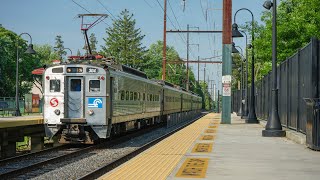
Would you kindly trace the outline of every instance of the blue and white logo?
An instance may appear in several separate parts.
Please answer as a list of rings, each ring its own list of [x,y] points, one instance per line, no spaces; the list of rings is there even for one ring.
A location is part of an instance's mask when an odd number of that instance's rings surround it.
[[[102,108],[103,106],[103,102],[102,98],[88,98],[88,107],[91,108]]]

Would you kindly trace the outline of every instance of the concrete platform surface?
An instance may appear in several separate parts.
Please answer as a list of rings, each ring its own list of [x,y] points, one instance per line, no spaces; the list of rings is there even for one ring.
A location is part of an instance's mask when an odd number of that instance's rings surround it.
[[[302,180],[320,180],[320,152],[313,151],[302,145],[285,138],[262,137],[263,126],[259,124],[246,124],[238,117],[232,116],[232,125],[220,124],[215,138],[212,152],[208,154],[203,154],[187,153],[182,159],[177,167],[175,168],[167,179],[191,179],[189,178],[178,178],[176,175],[184,159],[192,157],[203,158],[208,158],[209,160],[206,176],[201,179],[230,180]]]
[[[237,116],[232,116],[232,124],[220,124],[220,114],[208,114],[194,123],[164,140],[117,168],[101,177],[100,179],[146,179],[144,180],[153,179],[186,180],[195,179],[230,180],[316,180],[320,180],[320,152],[313,151],[309,149],[304,145],[298,144],[286,138],[262,137],[263,124],[247,124]]]
[[[33,125],[39,124],[43,124],[43,117],[39,115],[35,116],[33,115],[29,115],[31,116],[22,116],[14,117],[16,116],[8,117],[0,117],[0,128],[4,128],[20,126]]]

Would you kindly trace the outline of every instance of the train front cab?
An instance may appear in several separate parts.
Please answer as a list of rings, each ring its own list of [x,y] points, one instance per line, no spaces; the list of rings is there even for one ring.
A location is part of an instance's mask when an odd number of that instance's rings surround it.
[[[82,65],[64,65],[64,66],[48,68],[45,73],[44,84],[44,96],[45,100],[44,109],[44,117],[47,135],[51,137],[57,134],[60,143],[76,143],[93,144],[95,140],[107,137],[110,130],[108,124],[110,124],[110,110],[107,109],[112,107],[106,104],[110,104],[110,79],[106,71],[101,68]]]

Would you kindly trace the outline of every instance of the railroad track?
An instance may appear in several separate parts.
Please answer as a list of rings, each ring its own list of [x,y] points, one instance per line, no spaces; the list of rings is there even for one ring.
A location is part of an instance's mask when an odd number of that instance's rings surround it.
[[[0,159],[0,167],[1,167],[6,163],[7,163],[18,160],[24,158],[31,158],[33,156],[47,153],[61,149],[66,148],[69,146],[67,145],[62,145],[58,146],[46,149],[40,151],[34,152],[25,153],[11,157],[2,159]]]
[[[129,140],[134,137],[140,136],[142,134],[151,131],[156,128],[164,125],[159,123],[159,125],[146,128],[140,131],[132,132],[124,136],[118,137],[115,138],[97,145],[87,146],[81,145],[77,145],[76,147],[69,145],[63,146],[42,151],[14,157],[10,158],[0,161],[0,179],[28,179],[36,177],[44,173],[54,170],[51,165],[54,164],[62,163],[66,161],[79,156],[103,147],[104,148],[113,146]]]
[[[69,156],[75,156],[79,153],[89,150],[89,149],[93,147],[88,147],[84,148],[80,146],[76,147],[64,146],[60,146],[62,147],[59,147],[47,150],[20,156],[15,157],[7,159],[0,161],[0,179],[3,179],[14,178],[18,176],[39,168],[41,168],[47,164],[57,162]]]
[[[146,128],[139,131],[129,133],[124,136],[116,137],[97,145],[91,146],[65,146],[50,150],[50,149],[40,152],[23,155],[0,161],[0,179],[29,179],[33,178],[44,179],[53,176],[42,176],[46,174],[56,175],[56,177],[62,177],[62,179],[93,179],[97,178],[128,160],[152,146],[158,142],[197,120],[197,118],[184,124],[165,134],[158,138],[158,135],[154,136],[153,140],[148,140],[138,146],[138,148],[126,153],[124,153],[118,156],[113,156],[113,159],[105,163],[100,164],[93,168],[87,168],[77,175],[64,177],[56,173],[61,171],[60,170],[71,164],[81,164],[80,160],[83,158],[87,158],[97,153],[97,151],[103,150],[113,151],[117,149],[112,147],[123,146],[122,143],[129,143],[130,145],[132,139],[143,137],[149,132],[153,133],[157,129],[164,128],[162,124]],[[97,157],[104,158],[101,154]],[[67,172],[72,172],[75,170],[70,170]],[[74,174],[78,174],[75,171]],[[86,174],[87,172],[91,173]]]
[[[180,130],[197,120],[204,116],[206,114],[202,114],[202,115],[190,121],[189,121],[182,125],[176,128],[170,132],[157,138],[150,142],[140,147],[134,151],[119,158],[91,172],[77,179],[80,180],[87,180],[96,179],[100,177],[110,171],[124,163],[151,147],[157,143],[170,136],[176,132]]]

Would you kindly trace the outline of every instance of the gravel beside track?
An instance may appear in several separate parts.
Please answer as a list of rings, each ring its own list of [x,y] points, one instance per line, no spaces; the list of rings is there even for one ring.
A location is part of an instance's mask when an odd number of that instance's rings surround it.
[[[12,157],[11,158],[3,159],[0,162],[0,175],[18,168],[24,167],[43,161],[43,160],[55,157],[68,153],[69,146],[65,145],[61,146],[44,150],[42,151],[31,153],[21,155]]]
[[[38,176],[32,179],[37,179],[41,180],[46,179],[77,179],[110,163],[138,149],[142,146],[168,133],[177,128],[177,126],[169,128],[163,127],[134,138],[130,140],[114,146],[106,148],[101,148],[79,156],[70,160],[67,160],[61,163],[57,164],[52,164],[50,169],[55,169],[51,171]],[[36,173],[40,175],[40,172]],[[23,176],[19,177],[23,179]]]
[[[76,179],[81,177],[92,171],[93,171],[104,165],[109,163],[137,149],[141,146],[155,139],[159,136],[164,134],[170,130],[165,128],[161,128],[151,132],[150,132],[139,137],[137,137],[125,142],[107,149],[99,149],[89,153],[91,154],[85,154],[78,157],[78,160],[73,159],[73,161],[66,161],[62,164],[59,164],[59,167],[52,166],[53,171],[49,172],[35,178],[36,179]]]

